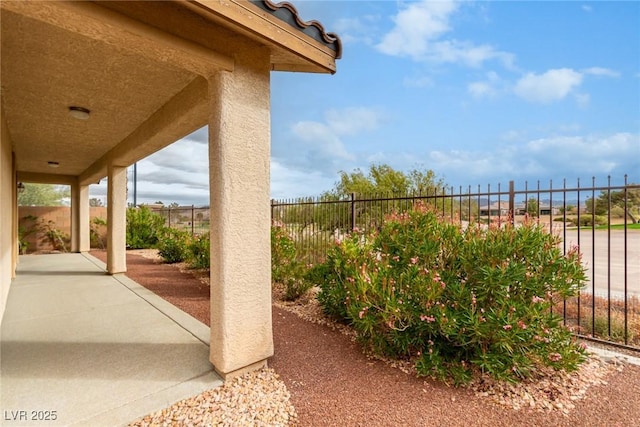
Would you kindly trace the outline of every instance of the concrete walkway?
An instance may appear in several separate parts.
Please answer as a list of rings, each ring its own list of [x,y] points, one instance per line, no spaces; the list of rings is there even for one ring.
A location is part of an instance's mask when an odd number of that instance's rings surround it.
[[[203,324],[122,275],[110,276],[105,274],[104,264],[89,255],[79,254],[21,256],[17,276],[11,287],[1,329],[1,364],[0,424],[4,426],[49,425],[113,426],[126,424],[146,414],[166,407],[182,399],[222,384],[209,361],[209,328]]]

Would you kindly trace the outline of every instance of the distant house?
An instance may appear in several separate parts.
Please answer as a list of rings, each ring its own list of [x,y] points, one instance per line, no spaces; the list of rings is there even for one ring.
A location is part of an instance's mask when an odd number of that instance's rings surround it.
[[[561,210],[557,207],[543,204],[539,206],[538,212],[539,216],[559,215]],[[523,203],[516,205],[515,209],[516,215],[523,215],[527,213],[527,206]]]
[[[493,204],[481,206],[479,210],[481,216],[509,216],[509,202],[494,202]]]
[[[548,215],[546,216],[553,215],[558,215],[560,212],[559,208],[547,205],[542,205],[539,209],[539,215],[541,216]]]

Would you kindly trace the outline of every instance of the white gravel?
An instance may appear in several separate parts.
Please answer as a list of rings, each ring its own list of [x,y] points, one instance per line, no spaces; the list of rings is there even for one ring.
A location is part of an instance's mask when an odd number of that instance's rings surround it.
[[[144,417],[130,424],[129,427],[156,426],[261,426],[286,426],[294,422],[297,416],[294,408],[289,401],[290,395],[288,390],[273,369],[265,368],[258,371],[251,372],[226,382],[223,386],[209,390],[194,397],[180,401],[170,407]]]

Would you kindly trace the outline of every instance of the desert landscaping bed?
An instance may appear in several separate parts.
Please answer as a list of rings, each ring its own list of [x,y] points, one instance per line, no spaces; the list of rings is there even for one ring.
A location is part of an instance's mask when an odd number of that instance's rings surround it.
[[[275,355],[269,361],[269,369],[242,377],[137,421],[133,425],[221,425],[378,426],[412,425],[570,426],[595,425],[635,426],[640,418],[640,367],[605,362],[595,357],[589,359],[577,373],[542,372],[535,380],[515,385],[509,385],[482,378],[463,388],[455,388],[436,381],[416,377],[409,364],[382,360],[364,354],[347,329],[326,319],[311,294],[298,303],[283,303],[276,288],[274,294],[273,320]],[[153,252],[131,251],[127,256],[128,276],[204,323],[209,324],[209,291],[206,275],[194,273],[184,267],[161,264]],[[95,257],[105,260],[104,252],[94,252]]]

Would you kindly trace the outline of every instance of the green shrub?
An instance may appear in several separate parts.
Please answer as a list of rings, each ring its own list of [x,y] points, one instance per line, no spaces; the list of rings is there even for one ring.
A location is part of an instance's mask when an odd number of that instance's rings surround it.
[[[619,206],[613,206],[610,211],[611,216],[615,218],[624,218],[625,216],[625,211],[623,207]]]
[[[49,243],[52,246],[53,250],[67,252],[67,245],[70,244],[70,236],[57,228],[55,222],[51,220],[47,221],[46,223],[41,219],[38,226],[38,230],[43,236],[42,240]]]
[[[550,310],[552,300],[575,295],[586,278],[576,249],[572,250],[565,257],[557,247],[557,238],[545,231],[541,226],[530,223],[516,227],[509,225],[482,227],[471,224],[466,230],[438,218],[437,214],[420,205],[412,212],[388,217],[378,232],[368,234],[354,233],[330,250],[326,263],[314,273],[325,278],[318,299],[328,314],[353,325],[359,340],[376,353],[414,360],[419,374],[460,383],[468,381],[476,370],[486,372],[499,379],[514,380],[528,377],[540,364],[573,371],[584,359],[584,349],[577,345],[570,332]]]
[[[296,248],[293,240],[284,227],[277,225],[272,225],[271,230],[271,258],[272,282],[281,283],[289,273],[291,264],[295,262],[296,254]]]
[[[285,300],[291,301],[299,298],[303,295],[313,286],[313,282],[309,281],[306,276],[306,268],[302,262],[298,259],[295,243],[285,228],[275,223],[271,228],[271,258],[272,282],[277,283],[282,283],[285,287]]]
[[[105,245],[101,233],[102,229],[107,226],[106,220],[99,217],[94,217],[90,222],[90,247],[95,248],[105,249]]]
[[[129,248],[136,249],[152,248],[157,244],[159,235],[164,226],[164,218],[154,213],[146,206],[142,206],[136,208],[132,207],[127,209],[126,220],[127,220],[126,235],[126,243]]]
[[[175,263],[184,261],[190,256],[189,245],[191,242],[191,237],[190,233],[181,230],[170,228],[164,228],[158,240],[157,247],[160,255],[166,263]]]
[[[575,226],[585,227],[589,227],[594,225],[593,217],[589,214],[584,214],[586,215],[581,215],[578,223],[578,217],[567,217],[567,221],[571,221],[571,223]],[[595,218],[595,225],[605,225],[608,221],[606,216],[596,215]]]
[[[23,225],[19,225],[18,230],[18,240],[19,254],[27,254],[29,247],[29,243],[26,239],[33,234],[37,233],[39,230],[39,220],[37,216],[27,215],[22,218]]]
[[[210,235],[207,233],[194,237],[188,246],[189,255],[188,257],[188,261],[191,267],[201,269],[206,269],[210,268]]]

